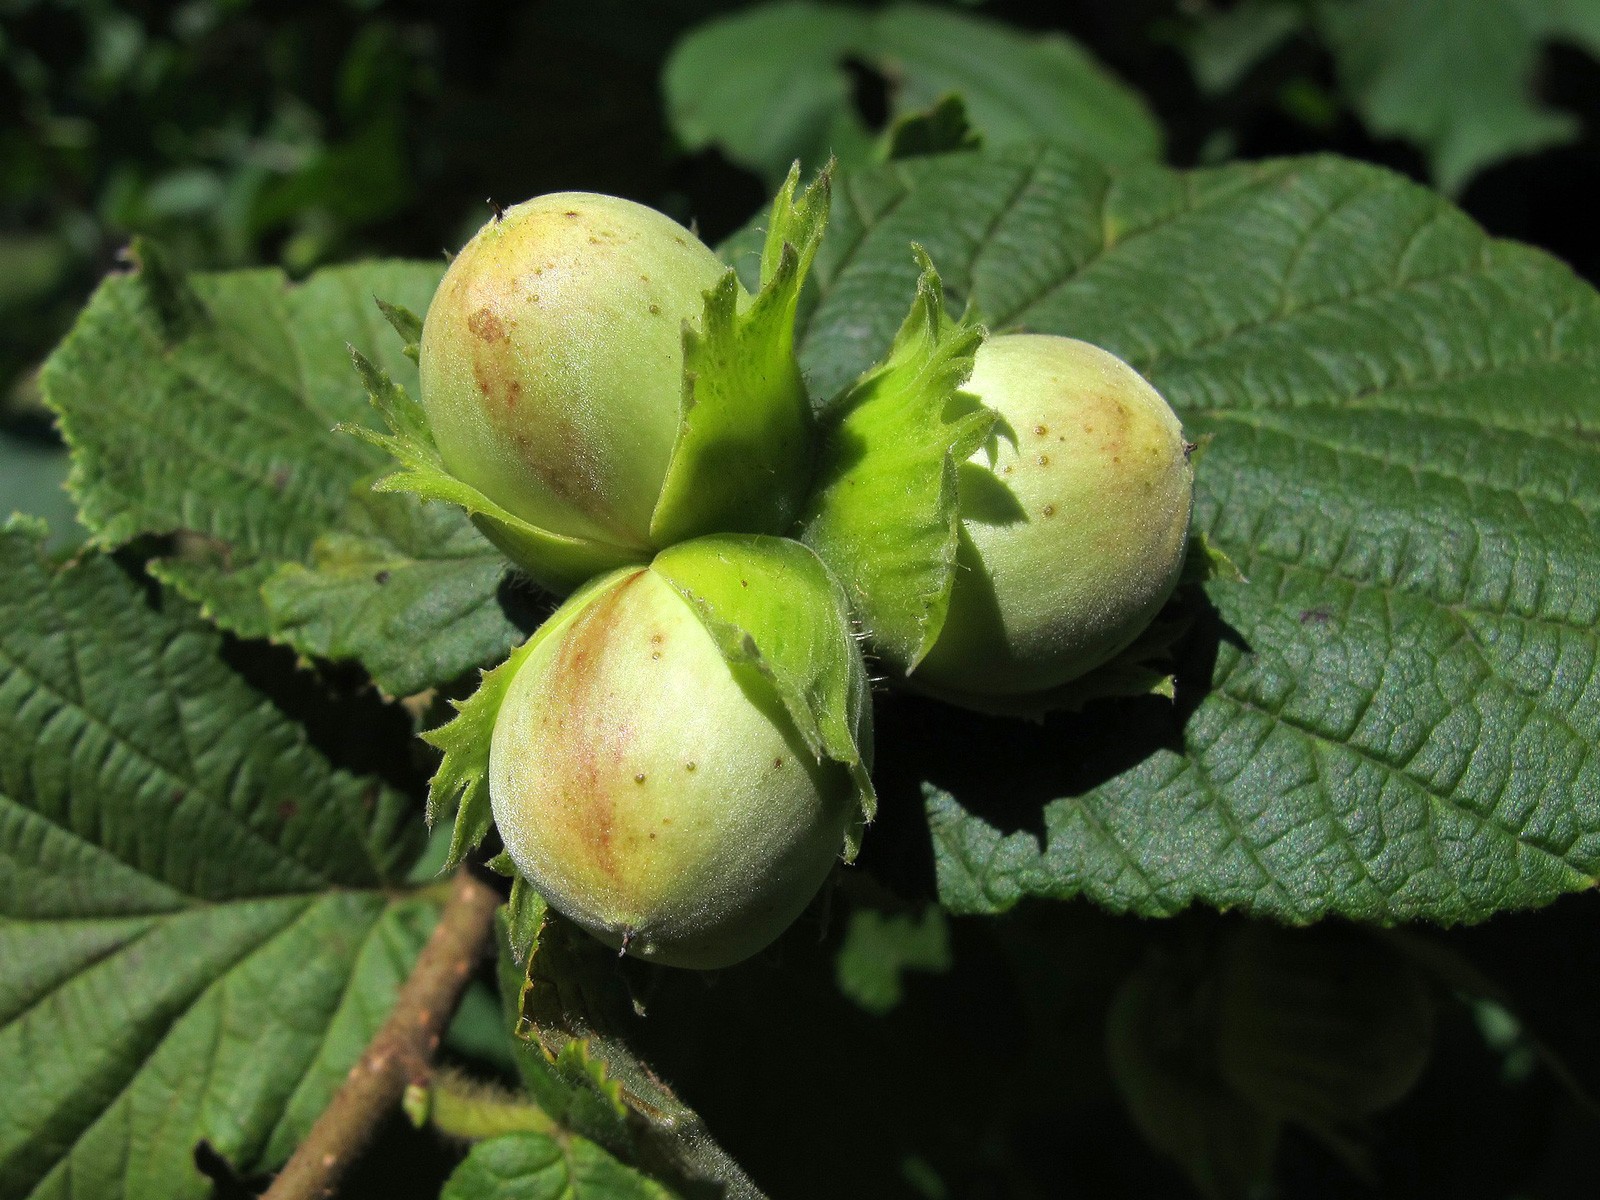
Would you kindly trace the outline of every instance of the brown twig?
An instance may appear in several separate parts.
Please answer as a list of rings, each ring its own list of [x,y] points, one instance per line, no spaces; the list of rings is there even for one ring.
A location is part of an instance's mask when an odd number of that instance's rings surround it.
[[[457,873],[440,919],[404,985],[389,1016],[262,1200],[322,1200],[333,1195],[345,1170],[356,1159],[384,1118],[397,1106],[408,1083],[427,1080],[431,1060],[473,968],[490,940],[499,894],[464,869]]]

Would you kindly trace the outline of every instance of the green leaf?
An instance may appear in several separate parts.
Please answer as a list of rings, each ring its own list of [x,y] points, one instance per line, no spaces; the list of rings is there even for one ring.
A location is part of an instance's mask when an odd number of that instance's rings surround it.
[[[708,1133],[702,1120],[630,1048],[627,1027],[644,1013],[623,982],[626,963],[541,902],[529,888],[526,908],[500,914],[498,976],[507,1020],[514,1035],[516,1064],[526,1089],[540,1107],[570,1132],[590,1139],[678,1184],[686,1194],[722,1195],[727,1200],[763,1200],[759,1189]]]
[[[411,694],[500,656],[521,636],[495,600],[506,570],[502,556],[473,533],[463,517],[397,497],[378,505],[363,493],[386,459],[356,438],[332,433],[334,424],[367,420],[370,409],[350,364],[351,344],[395,379],[415,380],[415,369],[373,300],[375,294],[425,308],[442,268],[432,263],[372,263],[321,271],[299,286],[272,270],[178,276],[150,244],[137,245],[138,272],[107,278],[43,371],[43,390],[74,452],[70,484],[96,546],[114,547],[146,534],[176,534],[173,552],[153,568],[231,632],[279,638],[308,656],[359,657],[387,692]]]
[[[847,834],[846,860],[854,858],[864,824],[873,818],[877,802],[870,777],[870,700],[864,667],[853,643],[847,604],[841,588],[814,552],[793,540],[758,535],[721,535],[678,544],[660,553],[651,567],[690,603],[730,663],[751,665],[771,683],[804,742],[819,760],[831,760],[845,767],[853,779],[861,816]],[[866,731],[858,744],[857,730]]]
[[[0,1110],[0,1194],[206,1197],[212,1188],[193,1163],[202,1139],[243,1173],[269,1169],[285,1160],[370,1039],[427,935],[435,906],[395,888],[420,846],[420,828],[404,798],[380,784],[333,769],[271,701],[246,685],[220,658],[221,637],[174,597],[154,595],[108,560],[94,555],[67,569],[48,564],[31,535],[0,532],[0,943],[0,1059],[10,1066]]]
[[[559,1138],[533,1133],[517,1133],[491,1138],[475,1145],[444,1186],[440,1200],[670,1200],[672,1193],[661,1185],[631,1169],[593,1143],[574,1135]]]
[[[994,432],[996,415],[959,389],[969,376],[984,329],[970,320],[954,321],[946,314],[942,284],[932,264],[919,247],[915,255],[922,268],[915,300],[884,362],[868,370],[835,405],[823,439],[823,457],[810,508],[801,523],[801,536],[840,577],[877,650],[902,674],[909,674],[932,647],[944,625],[953,583],[960,521],[956,471]]]
[[[902,975],[909,969],[943,974],[953,963],[946,920],[940,908],[931,904],[917,918],[905,913],[885,914],[866,907],[853,912],[835,964],[839,989],[867,1011],[883,1016],[897,1006],[903,997]]]
[[[1426,150],[1435,181],[1447,191],[1458,192],[1484,165],[1574,139],[1580,130],[1577,118],[1537,103],[1532,92],[1540,44],[1551,38],[1571,39],[1600,55],[1600,13],[1593,5],[1560,0],[1525,0],[1461,5],[1450,0],[1342,0],[1338,4],[1320,0],[1316,11],[1320,29],[1334,55],[1342,90],[1374,133],[1411,139]]]
[[[650,525],[653,543],[664,546],[703,533],[781,531],[791,526],[811,476],[812,425],[810,403],[794,357],[794,326],[800,293],[828,220],[831,174],[825,169],[796,201],[799,168],[792,168],[772,207],[763,251],[759,292],[744,311],[738,311],[739,280],[732,269],[706,294],[701,325],[684,328],[684,396],[681,425]]]
[[[1537,92],[1539,57],[1547,41],[1571,42],[1600,57],[1600,7],[1568,0],[1494,0],[1464,4],[1447,0],[1250,0],[1237,6],[1199,18],[1184,46],[1201,87],[1214,93],[1234,86],[1254,64],[1300,30],[1314,30],[1332,55],[1342,96],[1375,135],[1405,138],[1423,148],[1436,184],[1456,194],[1483,168],[1505,159],[1572,141],[1581,132],[1578,118],[1540,103]]]
[[[260,590],[275,636],[325,658],[359,661],[391,694],[407,694],[460,674],[463,663],[489,662],[505,653],[508,617],[502,594],[536,596],[532,586],[514,574],[499,554],[486,553],[482,537],[443,506],[415,504],[360,486],[344,516],[344,526],[315,540],[307,563],[285,563],[265,579]]]
[[[958,94],[949,94],[924,111],[907,114],[897,119],[885,132],[883,156],[885,161],[978,149],[984,143],[981,134],[972,127],[964,103]]]
[[[538,644],[565,628],[581,611],[591,597],[610,587],[622,572],[614,572],[586,584],[498,667],[483,673],[478,690],[466,702],[452,702],[458,713],[448,724],[423,734],[423,739],[442,752],[443,758],[430,783],[427,810],[428,825],[434,826],[454,808],[456,822],[444,869],[453,867],[482,842],[493,824],[488,784],[489,754],[493,729],[505,696],[514,676]]]
[[[663,75],[669,118],[680,141],[691,150],[713,145],[775,185],[796,158],[817,167],[832,153],[848,168],[866,164],[874,154],[872,136],[852,105],[852,81],[844,66],[848,59],[868,63],[889,80],[892,117],[925,111],[952,93],[963,98],[972,127],[992,146],[1047,139],[1117,163],[1157,157],[1161,150],[1161,131],[1142,100],[1073,42],[1060,34],[1028,35],[991,20],[921,5],[899,4],[877,12],[806,2],[764,5],[702,25],[677,45]]]
[[[1007,745],[972,761],[970,717],[946,736],[931,705],[921,753],[942,900],[958,912],[999,912],[1026,896],[1087,897],[1115,910],[1166,916],[1198,901],[1299,922],[1331,914],[1381,921],[1468,921],[1594,886],[1600,867],[1600,435],[1600,296],[1561,264],[1530,248],[1493,239],[1440,197],[1381,170],[1333,159],[1290,160],[1187,173],[1151,166],[1115,171],[1061,151],[1012,150],[906,162],[839,179],[839,215],[816,259],[817,299],[803,328],[802,361],[818,384],[851,377],[887,351],[913,278],[903,247],[921,237],[950,289],[983,310],[992,326],[1072,335],[1105,346],[1144,372],[1179,412],[1191,440],[1215,435],[1198,468],[1194,525],[1246,578],[1213,577],[1179,654],[1177,706],[1135,701],[1003,736]]]
[[[1183,47],[1201,89],[1213,95],[1233,88],[1257,65],[1281,45],[1308,25],[1310,14],[1302,0],[1243,0],[1227,8],[1202,10],[1185,38]]]

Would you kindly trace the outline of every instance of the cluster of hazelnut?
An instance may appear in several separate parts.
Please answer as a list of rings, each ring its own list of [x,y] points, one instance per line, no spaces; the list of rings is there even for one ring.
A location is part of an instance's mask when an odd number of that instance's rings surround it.
[[[554,908],[614,947],[661,963],[704,968],[735,963],[767,945],[801,912],[871,815],[871,705],[863,649],[892,683],[982,709],[1057,689],[1123,651],[1154,617],[1177,583],[1189,526],[1192,471],[1179,422],[1157,391],[1117,357],[1079,340],[1021,333],[994,336],[945,315],[930,265],[913,316],[887,360],[839,398],[810,398],[794,353],[797,299],[826,215],[827,176],[796,200],[793,178],[776,203],[756,294],[686,228],[634,202],[581,192],[546,195],[496,214],[452,262],[428,310],[420,341],[421,405],[436,454],[485,534],[541,585],[569,598],[502,669],[486,775],[495,823],[514,865]],[[933,529],[906,536],[897,523],[911,511]]]

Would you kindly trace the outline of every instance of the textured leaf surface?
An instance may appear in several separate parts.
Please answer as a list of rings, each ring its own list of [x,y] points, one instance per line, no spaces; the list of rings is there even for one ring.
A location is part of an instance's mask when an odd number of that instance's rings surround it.
[[[207,1196],[211,1185],[194,1167],[194,1147],[203,1139],[245,1173],[272,1167],[288,1156],[380,1022],[431,924],[432,905],[385,894],[420,848],[419,825],[398,793],[331,768],[293,724],[220,661],[220,637],[171,596],[155,599],[111,562],[95,556],[68,570],[47,566],[29,535],[0,533],[0,1061],[7,1063],[7,1085],[0,1103],[0,1193],[9,1196]]]
[[[845,68],[847,58],[869,63],[889,79],[891,115],[901,117],[928,110],[951,93],[962,97],[971,126],[992,145],[1048,139],[1117,163],[1155,157],[1160,153],[1160,130],[1142,100],[1074,43],[1060,35],[1027,35],[994,21],[925,6],[901,4],[876,12],[806,2],[764,5],[702,26],[678,45],[663,75],[671,122],[679,138],[692,150],[716,144],[733,160],[760,172],[774,187],[796,158],[817,167],[832,153],[848,168],[865,164],[874,155],[873,138],[852,105],[852,80]]]
[[[440,1200],[671,1200],[668,1190],[620,1162],[595,1144],[572,1134],[559,1139],[534,1133],[518,1133],[492,1138],[475,1145],[445,1185]]]
[[[366,422],[371,412],[347,350],[353,344],[396,379],[415,384],[415,367],[374,302],[375,295],[424,309],[442,268],[430,263],[376,263],[326,270],[293,287],[276,270],[179,277],[146,245],[138,272],[107,279],[46,367],[42,384],[75,453],[71,485],[97,545],[116,546],[143,534],[178,534],[176,551],[155,569],[224,626],[245,636],[275,636],[307,654],[360,658],[391,694],[413,693],[504,653],[519,635],[495,598],[506,569],[502,556],[473,532],[464,517],[404,497],[370,498],[366,487],[388,461],[379,450],[332,429],[337,422]]]
[[[1176,708],[1143,701],[1118,718],[1072,720],[1003,736],[1018,741],[964,772],[933,744],[928,803],[944,901],[962,912],[1003,910],[1025,895],[1087,895],[1115,909],[1165,915],[1197,900],[1303,921],[1330,912],[1377,919],[1469,920],[1594,884],[1600,861],[1600,297],[1559,263],[1526,247],[1490,239],[1447,202],[1386,172],[1336,160],[1292,160],[1189,174],[1139,166],[1116,173],[1061,151],[1016,151],[911,163],[841,178],[833,224],[816,262],[817,296],[803,331],[802,360],[818,393],[839,387],[888,349],[916,276],[905,245],[922,240],[952,292],[973,300],[993,328],[1065,333],[1103,345],[1145,372],[1180,413],[1190,437],[1215,436],[1198,467],[1196,525],[1249,579],[1212,578],[1205,590],[1216,609],[1184,643]]]

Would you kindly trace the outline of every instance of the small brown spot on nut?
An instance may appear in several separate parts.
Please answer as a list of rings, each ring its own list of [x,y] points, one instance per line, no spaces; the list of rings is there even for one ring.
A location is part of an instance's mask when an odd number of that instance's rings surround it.
[[[475,336],[484,341],[495,341],[505,339],[506,335],[504,328],[495,313],[487,307],[482,307],[471,314],[467,320],[468,329]]]
[[[634,774],[634,780],[636,784],[642,784],[646,782],[647,775],[643,772]]]
[[[1055,506],[1047,503],[1042,510],[1042,515],[1047,518],[1052,517],[1055,513]]]

